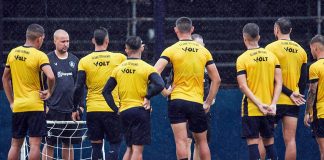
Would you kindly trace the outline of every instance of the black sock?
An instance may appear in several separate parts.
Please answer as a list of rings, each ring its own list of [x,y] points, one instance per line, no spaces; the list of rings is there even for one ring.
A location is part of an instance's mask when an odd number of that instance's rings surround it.
[[[258,144],[251,144],[253,145],[248,145],[249,155],[249,160],[259,160],[260,158],[260,154],[258,148]]]
[[[102,150],[102,143],[91,143],[92,147],[92,160],[101,160],[103,159]]]
[[[181,158],[183,159],[179,159],[182,160],[188,160],[188,158]]]
[[[278,159],[277,155],[276,150],[273,144],[270,145],[266,146],[265,146],[267,157],[267,159],[276,160]]]
[[[106,159],[109,160],[118,160],[119,151],[120,147],[120,142],[116,143],[110,143],[109,150],[107,154],[106,155]]]

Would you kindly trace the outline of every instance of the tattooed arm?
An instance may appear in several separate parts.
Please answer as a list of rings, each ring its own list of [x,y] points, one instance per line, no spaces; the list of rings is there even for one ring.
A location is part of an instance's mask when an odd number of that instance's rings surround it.
[[[306,102],[306,107],[305,111],[304,124],[309,127],[310,125],[310,123],[312,119],[313,115],[310,115],[312,112],[315,101],[317,89],[318,83],[317,81],[315,82],[311,82],[309,86],[308,94]]]

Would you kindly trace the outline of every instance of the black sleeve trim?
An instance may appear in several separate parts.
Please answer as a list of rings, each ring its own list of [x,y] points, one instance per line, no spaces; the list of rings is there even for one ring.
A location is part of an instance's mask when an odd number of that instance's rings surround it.
[[[6,65],[5,68],[10,68],[10,66],[8,65]]]
[[[170,62],[170,58],[166,56],[161,56],[160,58],[167,60],[169,62]]]
[[[282,85],[282,93],[283,93],[289,97],[290,97],[293,92],[293,91],[288,88],[284,85]]]
[[[244,74],[248,74],[246,72],[246,70],[242,70],[242,71],[237,72],[237,76]]]
[[[41,63],[40,69],[42,69],[44,67],[42,66],[51,65],[48,63],[43,63],[42,65]]]
[[[300,74],[301,72],[298,83],[299,91],[301,94],[304,94],[306,89],[307,81],[307,64],[305,63],[303,63],[301,67],[301,70]]]
[[[214,64],[214,62],[215,61],[211,60],[207,62],[205,66],[207,66],[211,64]]]
[[[318,82],[319,79],[313,79],[308,81],[311,83],[315,83]]]
[[[280,65],[275,65],[275,68],[281,68]]]
[[[74,107],[73,105],[73,111],[76,111],[78,107],[80,104],[84,105],[85,104],[81,101],[83,101],[85,84],[86,79],[86,75],[85,71],[78,71],[77,76],[77,80],[74,87],[74,92],[73,103]],[[83,105],[82,107],[84,107]]]
[[[164,89],[164,85],[165,85],[163,80],[159,74],[155,72],[153,73],[151,73],[148,78],[149,78],[150,82],[148,85],[147,94],[145,97],[148,99],[149,99],[154,96],[158,94]]]
[[[112,95],[112,91],[113,91],[117,84],[117,82],[115,78],[111,77],[110,77],[107,82],[104,88],[103,89],[102,94],[106,101],[108,105],[113,111],[117,113],[118,112],[118,108],[117,105],[116,105]]]

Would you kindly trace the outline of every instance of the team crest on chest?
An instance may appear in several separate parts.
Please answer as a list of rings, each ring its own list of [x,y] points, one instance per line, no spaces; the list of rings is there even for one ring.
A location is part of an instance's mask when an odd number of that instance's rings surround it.
[[[69,64],[71,68],[74,68],[75,67],[75,63],[72,61],[70,61]]]

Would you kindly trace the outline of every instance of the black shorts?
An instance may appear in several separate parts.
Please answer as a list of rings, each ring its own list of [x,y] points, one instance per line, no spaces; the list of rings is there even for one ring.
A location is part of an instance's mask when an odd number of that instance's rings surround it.
[[[200,133],[206,131],[208,127],[207,121],[207,117],[203,108],[203,104],[198,103],[179,99],[173,99],[175,100],[170,100],[168,103],[168,113],[169,119],[171,124],[175,124],[179,123],[188,122],[190,131],[197,133]]]
[[[117,143],[121,142],[121,127],[119,115],[116,114],[118,113],[112,112],[87,112],[86,121],[86,125],[87,123],[88,130],[87,134],[90,140],[94,141],[101,140],[105,137],[107,138],[105,139],[111,143]]]
[[[12,137],[18,139],[20,139],[26,137],[28,131],[29,138],[30,137],[42,137],[46,136],[46,127],[45,112],[43,111],[32,111],[28,112],[21,112],[13,113],[12,116]]]
[[[47,132],[46,143],[53,146],[61,142],[65,144],[80,144],[82,140],[82,136],[83,132],[81,129],[83,128],[83,125],[79,124],[47,124]],[[46,116],[46,120],[53,121],[72,121],[71,114],[72,113],[62,113],[51,109],[47,112]]]
[[[132,145],[147,145],[151,143],[151,130],[150,111],[146,110],[142,107],[134,107],[136,108],[131,108],[121,112],[120,114],[123,131],[126,142],[126,145],[130,147]]]
[[[206,112],[207,118],[207,126],[208,124],[207,133],[207,141],[208,143],[211,142],[211,114],[209,111],[207,114]],[[189,126],[187,122],[187,132],[188,138],[194,139],[193,138],[192,132],[189,130]]]
[[[260,135],[263,138],[270,138],[274,137],[274,121],[273,116],[245,116],[243,117],[242,118],[242,138],[259,138]]]
[[[318,119],[314,119],[314,120],[311,125],[313,135],[318,138],[324,138],[324,119],[320,118]]]
[[[277,107],[275,119],[275,124],[279,124],[277,123],[285,116],[294,117],[298,118],[299,112],[300,107],[296,105],[284,105],[281,104],[277,105]]]

